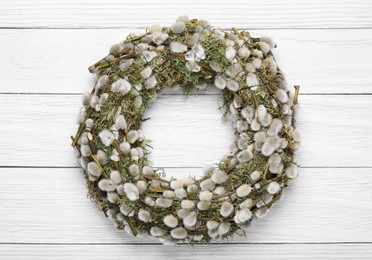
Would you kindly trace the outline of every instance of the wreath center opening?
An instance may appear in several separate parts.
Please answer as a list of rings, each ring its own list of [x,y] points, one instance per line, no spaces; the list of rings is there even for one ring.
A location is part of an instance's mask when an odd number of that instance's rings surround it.
[[[147,138],[151,140],[148,158],[153,164],[154,167],[160,167],[165,168],[166,178],[169,179],[172,177],[179,179],[191,175],[197,178],[203,177],[201,171],[193,168],[200,168],[208,164],[216,163],[224,156],[228,154],[228,148],[234,141],[233,127],[231,119],[221,120],[225,109],[219,109],[223,102],[222,97],[217,91],[212,94],[191,95],[187,97],[173,93],[161,95],[156,102],[152,103],[146,111],[144,117],[145,120],[142,126],[144,134]]]

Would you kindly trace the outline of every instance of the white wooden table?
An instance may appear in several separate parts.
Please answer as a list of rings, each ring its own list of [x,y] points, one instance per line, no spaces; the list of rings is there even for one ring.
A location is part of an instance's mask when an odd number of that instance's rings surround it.
[[[372,259],[372,2],[365,0],[326,1],[322,0],[297,1],[293,0],[264,1],[232,0],[228,1],[166,0],[158,1],[128,1],[110,0],[99,3],[86,0],[73,1],[59,0],[1,0],[0,8],[0,259],[249,259]],[[301,89],[298,125],[302,130],[303,140],[298,159],[302,167],[299,178],[286,192],[284,200],[273,207],[267,218],[253,223],[246,238],[236,238],[232,241],[192,248],[188,246],[164,247],[154,240],[146,238],[136,239],[116,230],[86,197],[85,181],[75,163],[69,137],[76,130],[75,117],[80,107],[80,94],[92,88],[94,80],[87,70],[88,66],[105,55],[111,45],[122,40],[132,30],[144,31],[145,26],[157,23],[170,26],[176,17],[184,14],[192,18],[208,19],[213,25],[228,29],[233,26],[274,37],[278,45],[275,54],[290,83],[301,84]],[[165,167],[169,176],[181,176],[198,173],[203,165],[219,160],[232,140],[232,130],[229,124],[220,122],[221,112],[217,109],[220,96],[214,93],[192,96],[185,101],[181,95],[162,95],[147,113],[152,119],[144,125],[145,134],[152,139],[154,148],[151,158],[156,166]]]

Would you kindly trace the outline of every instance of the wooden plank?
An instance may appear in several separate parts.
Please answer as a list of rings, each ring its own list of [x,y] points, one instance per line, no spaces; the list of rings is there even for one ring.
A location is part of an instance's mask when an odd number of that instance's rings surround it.
[[[156,245],[52,245],[0,245],[0,255],[4,260],[19,259],[61,259],[80,260],[87,259],[91,260],[98,259],[111,259],[115,258],[126,259],[137,259],[141,260],[148,259],[188,259],[192,258],[199,259],[209,259],[212,255],[214,259],[242,259],[247,257],[258,260],[271,259],[285,260],[292,259],[296,260],[301,259],[318,259],[322,260],[333,259],[371,259],[372,255],[372,248],[370,244],[340,244],[332,245],[326,244],[304,245],[272,245],[252,244],[250,245],[225,245],[199,246],[193,247],[187,246],[167,247]]]
[[[5,93],[82,93],[89,90],[93,87],[94,77],[88,73],[87,67],[106,55],[110,46],[124,39],[131,30],[125,29],[109,29],[105,30],[0,30],[0,37],[3,45],[0,51],[0,58],[2,62],[2,83],[0,87],[0,92]],[[276,41],[279,47],[273,51],[280,67],[286,73],[289,84],[301,84],[301,93],[372,93],[372,78],[369,70],[372,59],[372,29],[368,30],[350,30],[346,31],[338,30],[257,30],[252,32],[257,34],[272,36]]]
[[[88,0],[70,1],[57,0],[52,2],[45,0],[32,1],[20,0],[5,0],[0,3],[0,27],[25,27],[80,28],[135,27],[142,27],[154,23],[170,24],[180,15],[186,14],[193,18],[206,19],[221,26],[229,27],[233,26],[255,28],[340,28],[371,27],[372,21],[370,14],[372,10],[372,5],[368,0],[346,1],[331,1],[313,0],[309,1],[282,0],[273,2],[268,0],[258,1],[233,0],[228,2],[220,0],[210,0],[201,2],[196,0],[182,0],[175,2],[170,0],[152,1],[123,2],[118,0],[111,0],[103,2],[93,2]]]
[[[16,168],[0,168],[0,196],[1,200],[0,229],[0,243],[151,243],[159,243],[154,238],[135,238],[120,231],[115,230],[113,226],[86,196],[86,185],[82,173],[77,169],[38,169]],[[247,231],[247,238],[235,238],[229,243],[309,243],[372,242],[372,204],[370,200],[370,192],[372,188],[372,180],[371,169],[321,169],[307,168],[301,170],[298,178],[285,192],[283,201],[273,206],[266,218],[254,221]],[[191,173],[200,171],[199,167],[194,169],[171,168],[166,170],[169,176],[186,176]]]
[[[0,117],[3,123],[0,129],[1,142],[0,159],[0,166],[76,166],[70,142],[70,135],[76,133],[75,117],[81,106],[79,96],[57,95],[1,95],[2,101],[0,105]],[[231,144],[233,131],[230,124],[221,122],[220,118],[222,114],[217,108],[220,101],[219,95],[200,95],[190,96],[185,102],[182,96],[163,95],[152,105],[145,116],[152,118],[144,123],[144,131],[147,138],[152,139],[154,148],[150,157],[156,167],[199,167],[218,160],[227,153],[227,148]],[[371,96],[301,96],[298,114],[298,126],[302,131],[302,145],[299,151],[298,162],[304,167],[340,167],[351,166],[368,167],[372,166],[371,161],[367,155],[371,153],[371,136],[372,124],[371,117],[372,110],[368,109],[372,102]]]

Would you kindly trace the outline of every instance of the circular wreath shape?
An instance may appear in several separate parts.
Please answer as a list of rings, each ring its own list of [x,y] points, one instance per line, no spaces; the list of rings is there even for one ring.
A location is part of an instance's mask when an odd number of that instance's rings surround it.
[[[165,244],[181,242],[196,243],[205,243],[230,237],[236,233],[242,234],[253,219],[264,217],[271,206],[281,198],[282,191],[297,175],[297,165],[295,161],[295,153],[300,141],[299,131],[295,127],[294,113],[296,108],[299,86],[289,88],[281,71],[278,67],[271,51],[277,45],[269,38],[254,38],[246,31],[239,31],[234,28],[228,32],[211,26],[206,20],[189,19],[183,15],[170,27],[150,26],[144,34],[131,33],[124,41],[111,47],[108,55],[88,69],[98,77],[93,90],[83,96],[83,106],[78,117],[79,128],[71,144],[77,151],[78,162],[84,171],[87,181],[88,195],[113,222],[116,227],[134,235],[150,235],[158,238]],[[229,116],[233,121],[235,138],[226,156],[217,164],[205,166],[202,170],[203,178],[190,177],[181,179],[171,178],[166,180],[164,170],[153,168],[147,158],[150,147],[141,130],[144,113],[150,102],[155,100],[159,92],[167,88],[175,89],[182,88],[185,95],[210,87],[219,89],[223,97],[224,117]]]

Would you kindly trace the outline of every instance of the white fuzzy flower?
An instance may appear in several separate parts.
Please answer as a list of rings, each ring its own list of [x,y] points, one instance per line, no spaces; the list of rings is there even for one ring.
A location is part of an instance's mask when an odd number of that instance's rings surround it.
[[[181,21],[180,21],[176,22],[176,23],[172,25],[171,30],[175,33],[179,34],[183,32],[184,32],[184,31],[186,27],[185,22]]]
[[[104,151],[100,150],[98,150],[96,156],[96,157],[99,162],[103,162],[106,158],[106,153]]]
[[[172,199],[176,196],[175,195],[174,191],[169,190],[165,190],[162,195],[162,196],[166,198]]]
[[[171,180],[170,187],[174,190],[179,189],[183,187],[183,185],[181,181],[177,180],[173,180],[172,182]]]
[[[281,119],[277,118],[274,118],[271,123],[269,130],[267,132],[268,135],[271,136],[275,136],[281,131],[283,127],[283,123]]]
[[[133,64],[134,60],[133,59],[130,59],[126,60],[122,60],[119,65],[119,69],[122,71],[128,70],[127,69]]]
[[[259,171],[253,171],[253,173],[252,171],[250,175],[249,175],[252,181],[254,181],[258,180],[261,176],[261,172]]]
[[[223,222],[219,225],[218,229],[218,233],[221,237],[222,236],[226,234],[230,231],[231,224],[228,222]]]
[[[159,227],[155,226],[153,226],[152,228],[151,226],[150,233],[151,235],[155,237],[163,236],[166,232],[167,231]]]
[[[156,25],[152,25],[147,28],[147,31],[152,34],[155,33],[160,33],[162,30],[162,26],[158,24],[154,24]]]
[[[116,204],[118,201],[119,196],[118,195],[116,192],[108,192],[107,195],[107,200],[111,203]]]
[[[121,180],[121,176],[119,172],[115,170],[113,170],[112,172],[111,170],[110,176],[110,180],[112,180],[115,184],[119,184],[120,183],[122,179]]]
[[[189,209],[188,210],[193,208],[195,205],[195,203],[193,201],[189,200],[182,200],[181,204],[181,208],[185,209]]]
[[[259,82],[255,74],[251,73],[249,73],[246,78],[246,82],[248,86],[248,87],[252,87],[260,85],[259,84]]]
[[[272,115],[270,113],[266,113],[266,115],[264,117],[260,122],[261,125],[265,127],[268,127],[272,122]]]
[[[106,129],[105,129],[103,130],[99,133],[99,135],[100,139],[103,145],[104,144],[106,146],[110,146],[113,142],[115,138],[113,133],[110,131]]]
[[[113,83],[112,82],[111,89],[112,91],[117,93],[121,92],[120,93],[124,95],[124,94],[128,93],[131,89],[131,84],[125,79],[121,79],[123,78],[119,79]]]
[[[225,187],[221,186],[217,187],[216,190],[215,188],[213,192],[217,195],[219,196],[225,194],[226,192],[226,191]]]
[[[187,233],[186,229],[182,227],[179,227],[171,230],[171,234],[172,238],[177,239],[185,239],[187,237]]]
[[[89,177],[90,180],[94,181],[101,175],[101,171],[98,165],[94,162],[91,162],[87,164],[87,170]]]
[[[143,51],[142,54],[145,61],[148,62],[152,61],[157,55],[157,53],[153,51],[151,51],[145,50],[147,51]]]
[[[266,137],[265,133],[260,131],[261,132],[256,132],[254,136],[254,140],[257,144],[257,142],[260,143],[264,143],[266,139]]]
[[[241,47],[238,51],[238,54],[240,57],[247,58],[250,56],[250,51],[249,49],[245,47]]]
[[[115,183],[111,180],[107,179],[101,179],[98,183],[98,187],[103,191],[114,191],[116,187]]]
[[[135,130],[130,130],[128,133],[128,139],[127,141],[132,144],[137,141],[138,137],[139,137],[137,131]]]
[[[244,131],[248,130],[248,128],[249,126],[247,121],[245,120],[238,120],[236,123],[236,128],[239,133],[246,132]]]
[[[286,168],[285,173],[289,178],[293,178],[292,179],[297,177],[298,173],[298,168],[296,164],[292,163]]]
[[[142,209],[140,209],[138,213],[138,219],[141,220],[141,221],[146,223],[150,221],[151,219],[151,215],[149,211]]]
[[[188,50],[187,46],[179,42],[171,42],[170,45],[170,50],[175,53],[182,53],[187,51]]]
[[[241,185],[236,191],[236,193],[238,197],[245,197],[249,195],[252,190],[252,189],[249,185],[245,184]]]
[[[260,43],[259,41],[259,46],[262,52],[266,54],[271,50],[271,49],[270,45],[265,42],[261,41]]]
[[[245,68],[248,72],[253,73],[257,70],[256,69],[255,67],[252,63],[248,63]]]
[[[134,164],[133,164],[131,165],[130,165],[128,169],[129,169],[129,171],[132,176],[136,176],[139,175],[139,169],[138,165]]]
[[[264,57],[263,56],[263,52],[257,49],[254,49],[252,54],[257,57],[260,58]]]
[[[222,76],[216,76],[214,83],[216,88],[221,89],[221,90],[225,88],[227,83],[226,79]]]
[[[142,174],[146,176],[151,175],[154,173],[154,169],[150,166],[143,166],[142,170]]]
[[[147,79],[151,76],[152,72],[151,66],[150,68],[149,66],[145,68],[140,72],[140,74],[143,79]]]
[[[187,193],[185,189],[181,188],[175,190],[175,194],[177,198],[182,199],[187,196]]]
[[[215,187],[215,185],[213,181],[209,178],[208,178],[204,180],[199,184],[202,191],[203,190],[213,191],[213,190]]]
[[[251,151],[247,150],[244,150],[242,151],[237,154],[237,158],[240,163],[245,163],[249,161],[253,158],[253,155]]]
[[[136,97],[133,102],[133,105],[137,108],[139,108],[142,104],[143,101],[141,96],[136,96]]]
[[[139,191],[137,187],[137,186],[132,183],[125,183],[124,186],[124,191],[128,199],[132,201],[135,201],[139,199]]]
[[[238,224],[239,224],[243,223],[247,221],[252,217],[252,213],[249,209],[245,208],[243,209],[242,209],[236,212],[234,219],[234,221]]]
[[[248,145],[248,139],[246,138],[242,138],[238,140],[237,145],[240,150],[244,150],[247,149]]]
[[[125,205],[127,204],[122,204],[120,207],[120,212],[125,216],[133,216],[135,212],[134,213],[134,209],[129,206]]]
[[[272,201],[273,197],[273,195],[269,194],[265,194],[260,201],[257,202],[256,205],[257,208],[263,207],[265,206]]]
[[[139,52],[142,52],[149,49],[149,45],[146,43],[138,43],[136,47]],[[161,36],[161,34],[156,34],[158,35],[154,35],[157,36]]]
[[[227,47],[225,51],[225,57],[230,61],[231,61],[235,58],[236,52],[234,48],[232,47]]]
[[[270,166],[269,167],[270,172],[273,173],[279,173],[280,167],[282,165],[281,162],[282,160],[279,154],[277,153],[273,153],[269,158],[268,162]]]
[[[130,155],[132,160],[137,161],[138,161],[139,157],[139,154],[137,148],[132,148],[130,151]]]
[[[249,210],[252,206],[252,199],[250,198],[248,198],[245,200],[239,205],[240,209],[248,208]]]
[[[284,89],[278,88],[275,93],[276,98],[282,103],[286,103],[288,101],[288,97],[287,93],[283,90]]]
[[[178,220],[175,216],[171,215],[168,215],[164,217],[163,221],[165,225],[171,228],[173,228],[177,226],[178,224]]]
[[[96,87],[99,88],[101,88],[107,85],[109,81],[109,79],[108,75],[104,75],[100,77],[97,81]]]
[[[259,121],[261,122],[264,118],[267,112],[267,111],[264,105],[260,104],[257,108],[256,113],[257,116]]]
[[[252,61],[252,64],[255,69],[257,69],[261,68],[262,64],[262,60],[258,58],[254,58]]]
[[[218,228],[219,224],[217,221],[212,220],[208,220],[206,225],[208,230],[214,230]]]
[[[273,194],[273,195],[277,193],[281,190],[279,183],[275,181],[274,181],[270,182],[270,183],[267,188],[267,190],[269,194]]]
[[[163,198],[157,198],[156,201],[156,205],[163,208],[167,208],[171,207],[173,201],[171,199]]]
[[[224,172],[218,169],[216,169],[215,171],[214,169],[213,175],[212,173],[211,180],[216,184],[220,184],[225,182],[228,178],[227,174]]]
[[[292,137],[295,142],[300,142],[301,138],[300,130],[296,129],[295,129],[292,134]]]
[[[230,216],[234,209],[233,205],[230,202],[226,201],[224,202],[223,202],[220,209],[220,213],[223,217],[227,217]]]
[[[155,75],[152,75],[152,76],[148,78],[145,82],[145,85],[146,89],[151,89],[155,87],[157,83],[157,79],[156,79]]]
[[[262,147],[261,151],[263,155],[268,156],[270,156],[274,151],[280,147],[281,139],[277,136],[271,136],[267,138],[266,138],[265,142]]]
[[[222,71],[222,70],[219,64],[215,61],[211,61],[210,60],[209,65],[214,71],[218,73]]]
[[[88,157],[92,154],[91,151],[90,146],[88,145],[81,145],[80,150],[82,156],[84,157]]]
[[[151,197],[147,196],[144,201],[145,201],[145,204],[151,207],[155,206],[155,202]]]
[[[210,208],[211,202],[212,201],[199,201],[197,205],[197,208],[202,211],[207,210]]]
[[[183,217],[183,222],[184,226],[188,227],[192,227],[195,226],[195,225],[197,221],[197,215],[195,211],[191,211],[184,219]]]
[[[243,118],[244,118],[250,123],[252,122],[254,115],[255,112],[253,108],[249,106],[248,106],[243,109],[242,108],[241,114]]]
[[[124,154],[128,154],[130,152],[131,148],[130,143],[126,142],[122,142],[120,145],[120,149]]]
[[[184,209],[179,209],[177,212],[177,216],[182,219],[186,217],[189,213],[191,211]]]
[[[199,194],[199,199],[203,201],[210,201],[212,198],[213,194],[209,191],[201,191]]]
[[[203,175],[205,176],[209,176],[215,169],[216,168],[212,165],[205,165],[202,170]]]
[[[98,97],[96,95],[92,95],[90,101],[90,107],[95,108],[99,101]]]
[[[138,189],[140,194],[141,194],[146,191],[147,187],[147,182],[142,180],[141,180],[137,182],[136,185]]]
[[[116,124],[117,129],[126,129],[127,127],[127,123],[123,115],[120,115],[116,118],[115,122],[115,126]]]
[[[187,187],[187,192],[190,193],[194,193],[198,191],[198,186],[196,184],[192,184]]]
[[[186,65],[186,67],[189,71],[194,72],[199,72],[201,68],[196,62],[187,62]]]
[[[155,44],[160,45],[162,44],[168,39],[169,35],[164,33],[160,33],[162,34],[157,34],[152,38],[154,39],[152,39]]]
[[[239,85],[237,81],[236,83],[236,81],[232,79],[228,79],[226,85],[229,90],[234,92],[238,91],[240,86]]]

